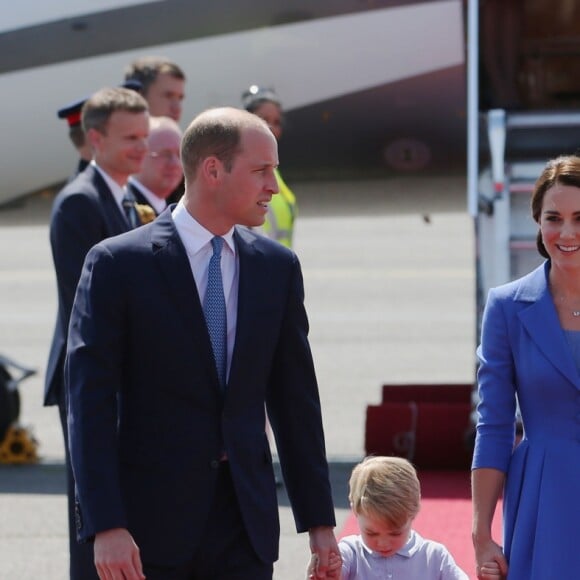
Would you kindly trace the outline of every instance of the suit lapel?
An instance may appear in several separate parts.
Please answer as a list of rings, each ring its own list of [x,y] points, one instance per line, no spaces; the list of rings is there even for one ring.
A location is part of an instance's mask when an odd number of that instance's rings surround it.
[[[194,352],[199,353],[205,362],[208,372],[215,382],[216,392],[221,392],[211,345],[200,299],[187,255],[173,222],[171,215],[172,208],[168,208],[151,224],[152,230],[152,248],[153,254],[165,281],[170,289],[170,296],[180,316],[180,320],[174,324],[183,324],[187,336],[191,337],[196,346]]]
[[[262,254],[257,250],[252,242],[253,238],[248,237],[244,229],[236,228],[234,237],[239,258],[239,272],[238,303],[235,340],[227,391],[234,382],[238,367],[245,361],[250,360],[252,355],[247,349],[255,343],[255,326],[260,317],[256,313],[255,306],[261,304],[261,297],[256,293],[260,291],[261,266]]]
[[[103,208],[104,216],[111,232],[111,236],[120,234],[130,230],[130,226],[120,209],[111,191],[103,178],[94,167],[90,166],[84,172],[91,180],[97,192],[101,204]]]
[[[138,204],[145,205],[151,208],[155,213],[155,215],[158,215],[155,209],[139,188],[139,187],[130,181],[129,181],[127,185],[127,189],[132,192]]]
[[[580,377],[560,323],[548,286],[549,262],[534,271],[520,288],[515,296],[516,300],[531,302],[529,307],[521,310],[518,315],[522,324],[529,334],[532,340],[556,369],[578,388],[580,388]]]

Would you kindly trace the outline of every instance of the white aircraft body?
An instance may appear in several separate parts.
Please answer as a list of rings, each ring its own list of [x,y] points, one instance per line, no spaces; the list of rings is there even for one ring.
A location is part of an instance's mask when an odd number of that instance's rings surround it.
[[[0,25],[0,126],[3,132],[0,160],[0,204],[63,183],[74,169],[77,155],[67,137],[66,124],[56,116],[56,110],[105,86],[115,86],[122,81],[125,67],[135,58],[149,54],[169,57],[182,67],[187,77],[182,126],[186,125],[202,109],[222,105],[240,106],[240,94],[253,83],[274,88],[283,101],[288,123],[280,151],[284,175],[299,179],[381,177],[397,173],[447,170],[465,165],[465,78],[463,18],[461,0],[427,0],[419,3],[406,0],[248,0],[200,2],[189,0],[140,1],[136,0],[22,0],[5,7]]]

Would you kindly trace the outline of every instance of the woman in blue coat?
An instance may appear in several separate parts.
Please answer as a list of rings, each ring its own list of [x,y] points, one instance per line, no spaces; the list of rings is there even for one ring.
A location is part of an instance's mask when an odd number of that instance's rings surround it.
[[[480,399],[477,432],[472,468],[473,508],[473,533],[478,579],[506,577],[510,580],[574,580],[580,577],[580,206],[580,157],[568,156],[550,161],[536,183],[532,199],[532,216],[539,226],[537,246],[546,263],[522,278],[490,291],[483,318],[478,377]],[[491,521],[502,490],[504,495],[504,526],[503,549],[491,536]],[[516,400],[520,408],[524,429],[522,441],[514,449]]]

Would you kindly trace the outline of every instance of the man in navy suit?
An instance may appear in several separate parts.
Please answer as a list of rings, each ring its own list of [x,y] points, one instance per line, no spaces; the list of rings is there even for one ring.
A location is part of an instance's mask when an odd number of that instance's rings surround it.
[[[50,228],[50,239],[56,275],[58,295],[58,313],[47,367],[44,405],[58,405],[65,439],[68,478],[71,575],[72,580],[87,580],[97,578],[91,546],[80,546],[76,541],[74,518],[74,487],[69,463],[64,378],[64,365],[67,331],[75,293],[86,254],[93,245],[106,238],[128,231],[131,227],[121,202],[125,193],[123,188],[130,174],[139,171],[147,150],[148,122],[147,102],[137,93],[128,88],[102,89],[88,99],[82,108],[82,122],[85,134],[93,152],[93,159],[87,168],[68,184],[56,197],[53,205]]]
[[[301,268],[294,252],[242,226],[261,226],[277,186],[274,170],[278,163],[276,140],[264,122],[254,115],[234,108],[208,110],[197,117],[185,132],[181,149],[186,187],[183,199],[148,225],[96,245],[87,256],[76,295],[70,324],[66,373],[69,390],[69,441],[78,497],[78,536],[81,541],[94,541],[95,561],[101,579],[196,580],[271,580],[280,540],[275,478],[265,426],[265,405],[271,422],[298,532],[309,531],[311,549],[318,557],[318,577],[325,578],[330,553],[339,554],[333,532],[335,523],[325,450],[318,390],[308,337]],[[203,307],[208,285],[208,267],[215,245],[222,245],[220,271],[226,313],[224,371],[221,375]]]

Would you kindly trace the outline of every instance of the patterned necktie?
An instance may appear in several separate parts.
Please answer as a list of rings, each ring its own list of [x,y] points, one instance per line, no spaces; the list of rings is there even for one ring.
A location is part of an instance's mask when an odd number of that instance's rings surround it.
[[[213,351],[221,387],[225,390],[227,361],[227,325],[226,308],[220,262],[224,239],[217,236],[211,239],[213,254],[209,262],[207,288],[203,304],[204,313]]]
[[[126,190],[122,200],[122,204],[124,211],[126,217],[132,229],[133,229],[141,225],[141,222],[138,215],[136,207],[136,199],[132,192],[128,190]]]

